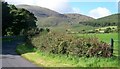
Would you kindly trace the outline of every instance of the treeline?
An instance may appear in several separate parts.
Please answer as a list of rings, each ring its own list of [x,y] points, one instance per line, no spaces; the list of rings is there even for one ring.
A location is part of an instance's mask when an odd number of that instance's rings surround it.
[[[105,17],[94,20],[89,21],[85,22],[79,22],[79,24],[88,25],[95,27],[99,27],[112,26],[117,26],[118,24],[118,17],[120,14],[115,14]]]
[[[13,5],[11,5],[6,2],[2,2],[2,35],[5,36],[17,35],[24,34],[29,30],[34,29],[37,27],[36,24],[37,19],[34,15],[33,13],[29,12],[29,11],[22,8],[17,8]]]
[[[89,22],[79,22],[79,24],[87,25],[95,27],[99,27],[112,26],[117,26],[117,22],[103,22],[102,21],[100,22],[95,21],[97,22],[94,21],[92,22],[93,21]]]

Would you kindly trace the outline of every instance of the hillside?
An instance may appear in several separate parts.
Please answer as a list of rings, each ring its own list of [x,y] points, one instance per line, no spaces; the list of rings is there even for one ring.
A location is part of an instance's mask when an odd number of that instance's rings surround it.
[[[75,22],[77,23],[82,22],[88,21],[91,20],[96,20],[94,18],[86,16],[86,15],[79,14],[73,13],[69,14],[65,14],[65,15]]]
[[[85,15],[72,13],[66,14],[62,14],[52,10],[45,8],[37,6],[27,5],[17,5],[18,8],[23,8],[28,10],[33,13],[34,13],[34,14],[37,18],[38,19],[37,24],[39,28],[42,27],[48,27],[53,29],[51,30],[57,30],[64,31],[68,29],[70,29],[72,31],[81,32],[83,30],[92,30],[98,27],[113,26],[117,26],[118,20],[118,14],[115,14],[101,18],[97,19],[95,19],[91,17]]]
[[[69,25],[78,24],[79,22],[93,20],[93,18],[83,15],[79,14],[62,14],[52,10],[45,8],[37,6],[27,5],[17,5],[18,8],[23,8],[28,10],[33,13],[35,13],[33,14],[37,17],[38,21],[37,23],[39,27],[48,27],[52,26],[65,25],[63,24],[67,25],[65,24]]]
[[[98,27],[111,26],[117,26],[118,24],[118,17],[120,14],[119,13],[117,14],[113,14],[109,16],[103,17],[95,20],[91,20],[87,22],[79,22],[80,24],[94,26],[94,27]]]
[[[23,8],[28,10],[33,13],[34,13],[35,16],[40,17],[48,17],[52,16],[65,17],[64,15],[60,14],[59,13],[49,9],[37,6],[27,5],[17,5],[18,8]]]

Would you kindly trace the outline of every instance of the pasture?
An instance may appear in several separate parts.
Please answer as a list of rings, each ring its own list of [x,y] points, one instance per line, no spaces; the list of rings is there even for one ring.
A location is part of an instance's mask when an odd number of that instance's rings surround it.
[[[78,36],[88,37],[95,37],[99,39],[99,41],[102,41],[110,44],[111,40],[112,37],[114,41],[114,55],[117,56],[118,56],[118,33],[96,33],[98,34],[94,33],[96,34],[76,34],[74,35],[80,37]]]

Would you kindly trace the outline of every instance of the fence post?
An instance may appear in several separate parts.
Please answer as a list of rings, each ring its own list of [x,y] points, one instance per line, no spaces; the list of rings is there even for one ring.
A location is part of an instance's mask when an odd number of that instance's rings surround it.
[[[113,50],[114,42],[113,38],[111,38],[111,53],[113,56]]]

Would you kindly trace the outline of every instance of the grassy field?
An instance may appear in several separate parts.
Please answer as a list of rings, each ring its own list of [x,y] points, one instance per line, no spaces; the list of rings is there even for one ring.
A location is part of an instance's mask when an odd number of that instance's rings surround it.
[[[31,47],[25,44],[22,44],[17,47],[17,52],[23,56],[23,57],[36,64],[39,66],[50,67],[116,67],[120,65],[118,65],[118,61],[117,57],[106,58],[98,57],[92,57],[88,58],[84,57],[79,57],[71,56],[56,54],[50,54],[36,50],[37,49],[29,48]],[[112,33],[108,34],[75,34],[78,36],[93,37],[97,37],[102,41],[104,41],[108,43],[110,42],[110,40],[111,36],[114,40],[118,40],[117,35],[118,37],[117,33]],[[118,43],[116,41],[115,43],[115,49],[119,49],[117,47]]]
[[[65,24],[59,26],[47,27],[52,31],[59,31],[66,32],[66,30],[70,30],[70,32],[82,32],[82,30],[88,31],[86,30],[93,30],[97,28],[95,27],[82,25],[82,24],[69,25],[63,25]]]
[[[101,41],[102,41],[106,42],[110,44],[111,40],[112,37],[114,41],[114,55],[116,55],[117,57],[118,53],[118,33],[104,33],[102,34],[74,34],[78,36],[89,37],[96,37]]]

